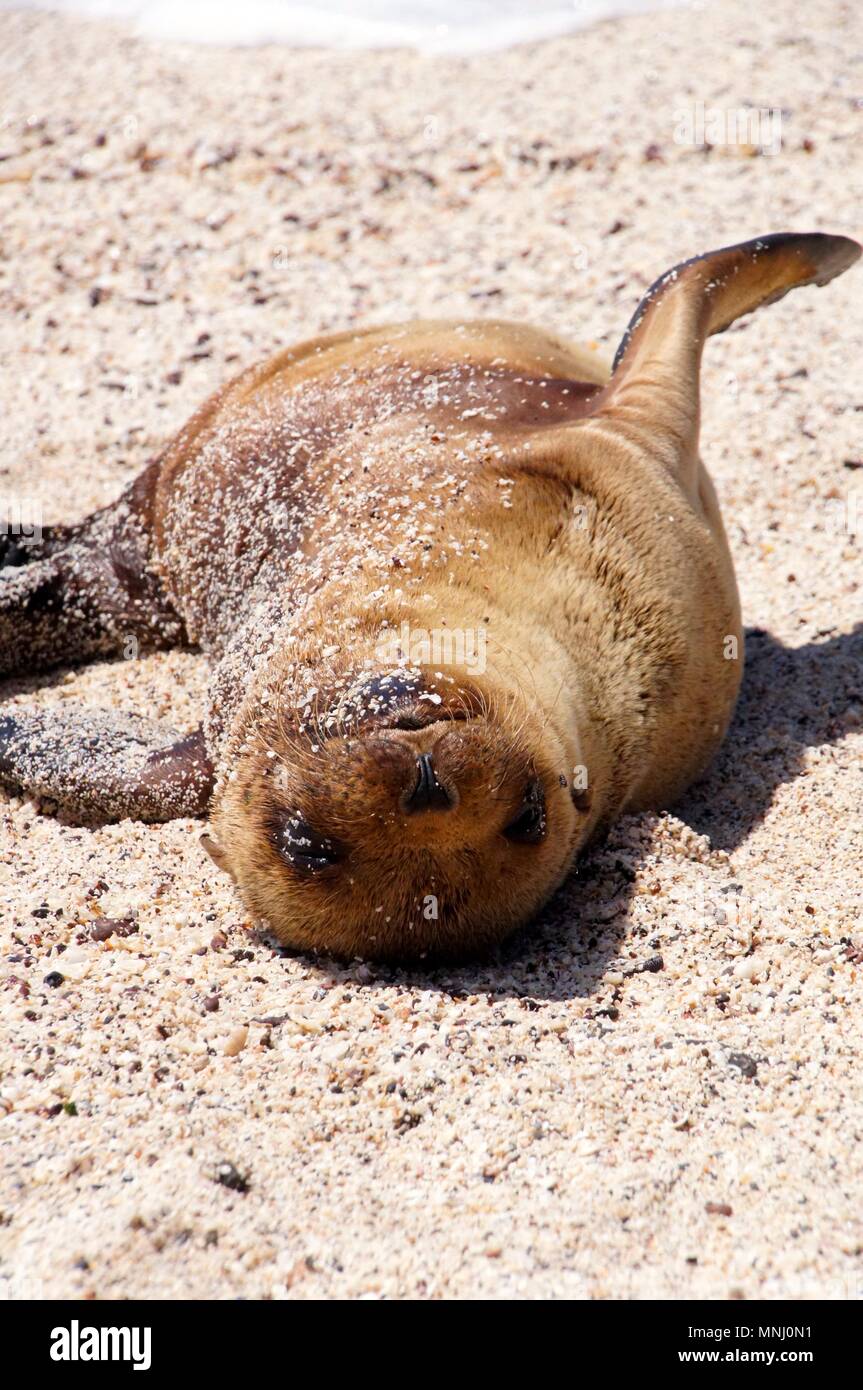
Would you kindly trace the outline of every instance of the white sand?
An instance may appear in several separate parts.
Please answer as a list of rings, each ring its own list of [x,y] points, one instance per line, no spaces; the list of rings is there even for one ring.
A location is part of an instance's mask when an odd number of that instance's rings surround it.
[[[721,493],[749,626],[755,628],[740,715],[719,764],[676,815],[627,818],[537,925],[491,963],[422,974],[281,957],[257,933],[197,843],[198,823],[77,830],[7,797],[0,805],[3,940],[0,1285],[19,1297],[848,1297],[863,1294],[863,894],[860,877],[863,472],[844,465],[862,459],[863,270],[822,290],[798,292],[707,346],[703,448]],[[41,499],[45,521],[71,518],[109,500],[225,375],[295,338],[342,325],[429,313],[526,316],[613,349],[641,292],[654,276],[686,255],[776,229],[860,232],[863,18],[852,3],[732,0],[721,9],[635,17],[536,47],[465,59],[148,46],[120,27],[41,14],[0,15],[3,396],[0,496]],[[171,654],[6,685],[6,699],[117,705],[192,726],[206,675],[196,655]],[[780,154],[676,146],[676,111],[695,104],[783,108]],[[78,945],[85,925],[99,917],[136,919],[137,934]],[[226,1161],[249,1178],[246,1193],[215,1180]],[[835,520],[856,502],[857,536]]]

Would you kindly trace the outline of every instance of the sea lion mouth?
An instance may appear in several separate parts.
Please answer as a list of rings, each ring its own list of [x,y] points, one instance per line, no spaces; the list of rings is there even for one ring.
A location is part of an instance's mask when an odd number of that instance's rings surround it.
[[[471,716],[466,709],[459,707],[451,707],[442,711],[433,706],[419,707],[412,706],[392,719],[381,722],[379,728],[408,732],[420,731],[438,722],[467,721]]]
[[[342,692],[332,691],[305,730],[321,741],[335,737],[363,735],[372,731],[409,733],[421,731],[437,723],[457,721],[465,722],[484,714],[484,701],[478,690],[469,683],[436,673],[433,679],[421,670],[406,669],[369,674]]]

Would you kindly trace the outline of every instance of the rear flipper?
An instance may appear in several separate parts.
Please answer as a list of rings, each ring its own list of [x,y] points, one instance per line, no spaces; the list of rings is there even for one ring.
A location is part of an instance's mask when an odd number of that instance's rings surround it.
[[[60,527],[40,527],[38,538],[30,538],[12,531],[0,531],[0,569],[8,567],[16,567],[30,563],[34,560],[42,558],[53,548],[61,536],[65,535],[68,529]]]
[[[41,671],[64,662],[73,662],[117,651],[119,634],[113,616],[119,616],[116,586],[89,550],[78,544],[51,557],[15,562],[0,572],[0,676]]]
[[[162,724],[133,715],[80,709],[73,711],[12,712],[0,716],[0,784],[32,796],[51,798],[71,819],[103,823],[129,818],[147,821],[165,821],[180,817],[205,815],[212,791],[213,769],[200,728],[187,737]]]
[[[116,502],[73,526],[45,527],[38,540],[28,541],[12,535],[0,535],[0,677],[46,670],[50,667],[123,651],[134,657],[140,648],[179,645],[185,639],[184,624],[169,602],[151,563],[153,497],[158,474],[158,461],[150,466]]]

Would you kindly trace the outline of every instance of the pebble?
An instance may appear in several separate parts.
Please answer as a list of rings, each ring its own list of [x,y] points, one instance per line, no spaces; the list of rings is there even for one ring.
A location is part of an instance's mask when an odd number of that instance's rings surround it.
[[[238,1055],[245,1047],[248,1037],[248,1027],[244,1025],[233,1029],[224,1044],[223,1050],[225,1054],[230,1057]]]

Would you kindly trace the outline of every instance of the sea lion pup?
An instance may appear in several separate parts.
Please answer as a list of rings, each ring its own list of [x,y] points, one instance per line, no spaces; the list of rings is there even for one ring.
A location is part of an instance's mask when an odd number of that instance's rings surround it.
[[[581,850],[624,810],[666,805],[705,767],[727,728],[742,673],[742,636],[735,578],[712,484],[698,456],[699,366],[704,338],[798,285],[824,284],[852,264],[861,248],[841,236],[785,234],[717,251],[676,266],[648,291],[627,330],[610,373],[591,353],[533,328],[501,322],[418,322],[318,338],[245,372],[210,399],[116,504],[73,526],[48,529],[37,547],[11,546],[0,589],[0,671],[33,670],[143,644],[199,643],[215,664],[204,728],[187,737],[144,720],[86,712],[8,712],[0,722],[0,775],[6,783],[52,799],[78,817],[164,819],[210,812],[213,856],[235,879],[247,903],[288,944],[347,955],[394,957],[473,953],[527,921],[563,880]]]

